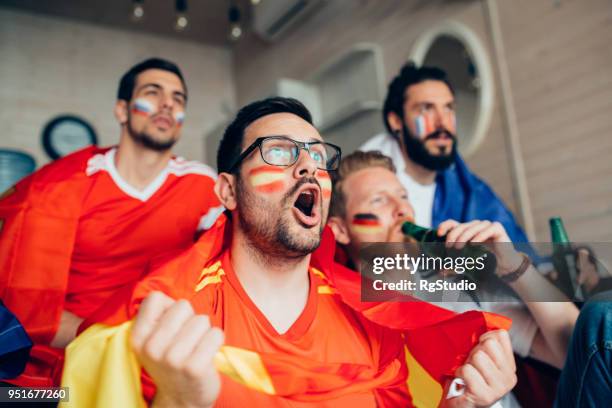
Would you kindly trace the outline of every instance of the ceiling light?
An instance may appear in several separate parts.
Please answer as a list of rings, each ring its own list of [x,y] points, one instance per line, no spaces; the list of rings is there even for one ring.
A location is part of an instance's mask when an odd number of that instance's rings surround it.
[[[176,12],[175,29],[178,31],[184,31],[189,26],[189,21],[187,15],[187,0],[176,0]]]
[[[230,23],[230,27],[229,38],[232,41],[236,41],[242,36],[243,32],[240,22],[240,11],[237,6],[231,4],[228,14],[228,18]]]
[[[144,0],[133,0],[131,17],[132,21],[137,22],[141,21],[144,17],[145,12],[143,2],[144,4]]]

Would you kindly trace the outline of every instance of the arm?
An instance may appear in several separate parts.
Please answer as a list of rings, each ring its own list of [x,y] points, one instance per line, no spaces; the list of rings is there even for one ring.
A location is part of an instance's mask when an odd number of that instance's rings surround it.
[[[153,379],[157,387],[157,393],[153,402],[153,407],[211,407],[220,393],[220,380],[212,359],[224,340],[222,330],[210,326],[209,318],[204,315],[196,315],[188,301],[183,300],[175,301],[160,292],[153,292],[143,302],[136,318],[131,335],[131,345],[139,361]]]
[[[52,347],[61,348],[65,348],[76,336],[79,325],[83,322],[83,319],[72,313],[65,310],[63,310],[61,315],[58,329],[53,339],[50,344]]]
[[[525,273],[519,279],[508,284],[524,302],[530,313],[538,326],[538,332],[532,346],[531,354],[536,358],[561,368],[564,362],[570,338],[578,315],[578,309],[552,284],[536,270],[534,266],[530,265]],[[494,243],[492,247],[498,262],[497,275],[502,276],[512,273],[519,267],[523,260],[522,255],[515,251],[501,223],[493,223],[486,221],[473,221],[462,225],[450,220],[440,225],[439,234],[448,233],[447,242],[452,242],[454,246],[460,248],[467,242],[482,243],[487,242]],[[560,301],[537,302],[532,299],[557,299]]]

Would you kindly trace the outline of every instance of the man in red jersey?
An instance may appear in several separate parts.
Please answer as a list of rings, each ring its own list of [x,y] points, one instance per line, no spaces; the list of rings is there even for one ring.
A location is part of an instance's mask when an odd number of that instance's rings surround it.
[[[109,148],[88,147],[48,165],[18,183],[5,193],[0,203],[0,298],[22,323],[35,343],[25,374],[13,381],[19,385],[51,385],[60,379],[62,349],[75,337],[78,325],[119,289],[139,280],[151,257],[161,252],[183,249],[191,244],[197,231],[210,225],[221,211],[213,190],[216,174],[208,166],[173,156],[171,149],[180,136],[187,100],[187,90],[180,69],[170,61],[154,58],[135,65],[121,78],[114,112],[121,129],[119,145]]]
[[[131,344],[136,355],[154,383],[144,380],[144,394],[157,406],[223,406],[300,407],[307,406],[350,407],[410,406],[402,333],[382,326],[379,311],[390,305],[365,305],[351,297],[347,290],[358,288],[356,274],[333,262],[334,238],[329,229],[324,230],[331,192],[329,172],[336,170],[341,154],[336,146],[323,142],[304,106],[293,99],[274,98],[247,105],[227,128],[218,153],[219,178],[214,190],[228,211],[191,249],[160,266],[138,284],[122,317],[105,318],[105,324],[122,322],[137,314],[131,330]],[[441,373],[453,375],[454,371],[486,370],[494,373],[495,382],[469,393],[471,401],[462,396],[444,402],[450,406],[489,405],[514,385],[513,360],[506,331],[492,331],[482,314],[457,316],[419,301],[395,305],[413,313],[394,313],[389,323],[401,328],[424,327],[450,320],[455,322],[429,341],[430,360],[438,360]],[[140,371],[123,363],[135,360],[117,349],[128,346],[124,336],[131,326],[127,323],[110,329],[107,325],[90,326],[69,348],[64,385],[69,386],[77,404],[122,405],[115,397],[141,391],[126,374]],[[100,368],[116,379],[109,390],[101,387],[106,382]],[[83,373],[95,373],[96,381],[83,380]],[[95,390],[86,390],[92,384],[100,384]],[[434,348],[444,342],[445,350]]]

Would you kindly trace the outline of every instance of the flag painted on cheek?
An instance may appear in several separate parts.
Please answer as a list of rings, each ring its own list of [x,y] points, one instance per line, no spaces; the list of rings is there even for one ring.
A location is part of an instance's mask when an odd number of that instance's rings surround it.
[[[144,116],[148,116],[152,115],[155,111],[154,105],[151,102],[147,100],[142,98],[139,98],[135,100],[132,108],[132,112],[135,114],[143,115]]]
[[[250,184],[259,192],[270,193],[281,191],[285,185],[284,178],[285,177],[283,168],[274,166],[260,166],[249,171],[249,175],[248,175]]]
[[[181,111],[174,113],[174,116],[177,126],[182,126],[185,118],[185,113]]]
[[[422,115],[417,116],[415,120],[416,134],[419,138],[423,139],[426,136],[434,132],[435,128],[433,119],[428,115]]]
[[[321,189],[322,197],[325,199],[330,199],[332,192],[332,184],[331,179],[328,172],[321,170],[317,170],[316,174],[316,178],[320,185]]]
[[[379,221],[378,217],[376,215],[369,213],[359,213],[354,216],[352,223],[353,230],[358,233],[365,234],[376,234],[382,232],[383,228]]]

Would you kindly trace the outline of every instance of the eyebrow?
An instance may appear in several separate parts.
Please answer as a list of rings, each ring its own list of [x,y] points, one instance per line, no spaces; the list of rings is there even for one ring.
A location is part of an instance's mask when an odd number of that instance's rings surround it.
[[[302,143],[310,143],[308,144],[317,143],[327,143],[323,140],[312,138],[311,138],[307,141],[302,142],[302,141],[295,140],[292,136],[284,134],[271,134],[269,135],[260,136],[259,138],[274,137],[281,137],[288,138],[288,139]]]
[[[151,87],[159,90],[163,90],[162,86],[156,83],[145,83],[139,87],[135,90],[136,92],[148,87]],[[178,91],[173,91],[173,95],[178,95],[182,97],[186,102],[187,100],[187,96],[184,92]]]

